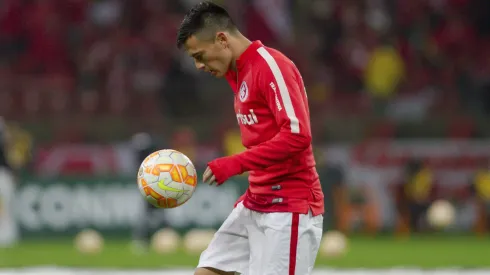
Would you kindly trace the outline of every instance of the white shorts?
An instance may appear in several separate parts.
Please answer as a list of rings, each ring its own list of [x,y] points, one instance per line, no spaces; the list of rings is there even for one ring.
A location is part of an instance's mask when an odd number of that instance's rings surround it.
[[[247,275],[306,275],[311,274],[315,261],[322,237],[323,221],[323,215],[314,216],[310,214],[276,213],[261,213],[245,208],[241,202],[231,213],[217,232],[207,248],[201,255],[198,267],[209,267],[228,272],[236,272]]]

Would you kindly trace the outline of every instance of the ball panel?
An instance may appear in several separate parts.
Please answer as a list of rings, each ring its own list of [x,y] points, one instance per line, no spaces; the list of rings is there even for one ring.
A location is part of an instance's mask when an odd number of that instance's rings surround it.
[[[158,182],[160,175],[155,175],[151,172],[151,168],[149,173],[146,173],[145,171],[143,178],[145,181],[147,185],[149,185],[155,182]]]
[[[169,164],[165,163],[166,164],[155,164],[151,170],[151,174],[156,175],[154,176],[158,176],[161,174],[159,173],[168,172],[172,170],[174,165],[173,164]]]
[[[149,196],[157,200],[157,201],[162,198],[163,198],[163,196],[157,192],[152,188],[148,186],[147,188],[146,186],[146,190],[148,190],[149,194]]]
[[[187,169],[184,165],[180,164],[178,164],[177,167],[181,175],[183,180],[186,180],[189,175],[187,171]]]
[[[172,158],[168,155],[165,155],[163,154],[161,152],[156,160],[156,163],[161,164],[173,164],[174,162]]]
[[[183,180],[181,175],[177,166],[174,165],[170,171],[170,175],[171,175],[173,181],[181,183]]]
[[[138,188],[141,194],[146,197],[146,196],[150,195],[149,194],[145,188],[148,185],[145,179],[143,178],[139,178],[138,181]]]
[[[177,199],[178,206],[179,205],[181,205],[188,201],[191,197],[191,195],[188,195],[184,193],[181,197]]]
[[[138,189],[142,196],[144,197],[148,196],[147,195],[144,190],[144,189],[139,186]]]
[[[185,180],[185,184],[191,185],[192,186],[196,186],[197,184],[197,177],[195,176],[190,176]]]
[[[151,204],[156,207],[159,207],[157,200],[150,196],[147,196],[145,197],[147,201]]]
[[[174,208],[178,206],[177,200],[173,198],[169,198],[163,197],[158,200],[158,205],[163,208]]]
[[[189,162],[185,165],[187,172],[190,176],[196,176],[197,174],[197,173],[194,166],[193,165],[193,164]]]
[[[144,175],[144,167],[142,166],[141,165],[138,171],[137,178],[139,179],[143,177]]]
[[[170,156],[175,164],[179,165],[186,165],[189,161],[182,153],[175,151],[171,153]]]
[[[155,152],[146,157],[144,161],[142,162],[142,166],[146,167],[151,166],[153,166],[155,162],[159,155],[158,152]]]
[[[152,189],[154,190],[161,195],[168,198],[173,198],[178,199],[185,191],[182,183],[175,182],[170,179],[166,181],[162,180],[156,183],[152,184]]]
[[[184,192],[185,193],[190,194],[188,193],[192,194],[194,192],[195,188],[194,186],[187,184],[182,184],[182,188]]]
[[[144,192],[147,197],[150,196],[151,196],[151,192],[153,191],[154,192],[152,188],[149,186],[145,186],[143,189]]]

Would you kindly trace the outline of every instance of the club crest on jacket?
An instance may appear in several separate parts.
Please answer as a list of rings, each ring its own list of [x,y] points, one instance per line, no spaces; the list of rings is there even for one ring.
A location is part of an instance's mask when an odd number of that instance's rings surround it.
[[[243,81],[240,87],[239,92],[239,97],[241,102],[244,102],[248,97],[248,87],[245,81]]]

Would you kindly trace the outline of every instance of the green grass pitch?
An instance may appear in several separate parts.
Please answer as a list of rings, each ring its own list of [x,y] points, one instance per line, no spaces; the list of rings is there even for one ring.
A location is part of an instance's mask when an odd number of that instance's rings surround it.
[[[480,238],[469,236],[414,236],[409,239],[399,240],[389,237],[351,237],[349,241],[349,251],[345,256],[337,259],[325,259],[319,256],[316,265],[343,268],[378,268],[401,267],[436,268],[456,267],[479,268],[490,268],[490,238]],[[198,255],[189,255],[182,251],[167,255],[159,255],[152,252],[138,256],[131,253],[128,241],[118,240],[107,240],[103,252],[98,255],[89,256],[80,254],[74,249],[71,240],[59,240],[25,241],[16,247],[5,249],[0,249],[0,268],[10,267],[9,268],[46,265],[52,265],[70,267],[110,268],[137,269],[149,269],[179,267],[192,267],[196,265],[198,260]]]

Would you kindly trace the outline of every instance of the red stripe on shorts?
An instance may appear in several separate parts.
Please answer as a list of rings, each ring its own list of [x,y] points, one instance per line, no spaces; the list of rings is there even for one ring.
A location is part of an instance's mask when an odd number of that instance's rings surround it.
[[[299,214],[297,213],[292,213],[291,237],[290,240],[290,248],[289,269],[289,275],[295,275],[296,262],[297,252],[298,238],[299,218]]]

